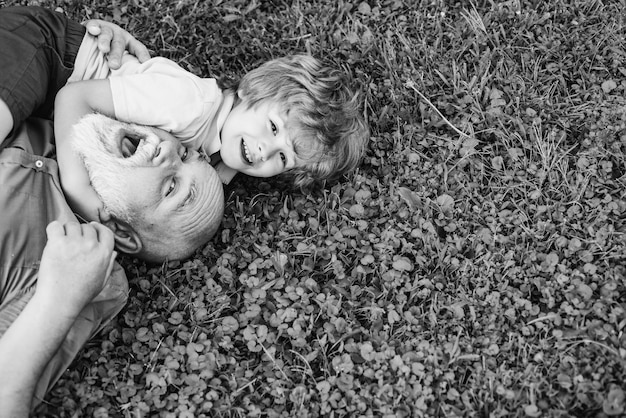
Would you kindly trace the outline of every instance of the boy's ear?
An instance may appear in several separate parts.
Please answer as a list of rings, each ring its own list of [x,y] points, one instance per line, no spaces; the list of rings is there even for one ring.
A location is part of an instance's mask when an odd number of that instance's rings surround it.
[[[119,250],[127,254],[137,254],[143,250],[143,244],[139,235],[135,229],[127,223],[113,217],[108,217],[110,218],[102,223],[113,231],[115,240],[115,247]]]

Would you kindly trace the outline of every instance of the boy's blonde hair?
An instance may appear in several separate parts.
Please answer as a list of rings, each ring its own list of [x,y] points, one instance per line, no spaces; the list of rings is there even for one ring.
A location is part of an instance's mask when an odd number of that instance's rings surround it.
[[[369,131],[363,119],[358,94],[351,90],[347,83],[346,78],[340,71],[326,66],[318,60],[308,55],[294,55],[268,61],[259,67],[247,73],[240,81],[237,89],[247,106],[252,107],[265,100],[271,100],[279,104],[288,115],[288,128],[298,157],[303,160],[304,164],[289,171],[294,177],[294,184],[298,187],[305,187],[317,182],[336,178],[357,167],[362,157],[369,138]]]

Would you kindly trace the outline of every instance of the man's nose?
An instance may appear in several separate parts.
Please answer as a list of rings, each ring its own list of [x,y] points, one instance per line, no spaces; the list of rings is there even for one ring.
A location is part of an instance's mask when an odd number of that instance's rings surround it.
[[[178,144],[174,141],[169,140],[167,141],[162,141],[157,145],[155,153],[153,157],[153,163],[156,165],[172,165],[180,161],[180,157],[178,154]]]

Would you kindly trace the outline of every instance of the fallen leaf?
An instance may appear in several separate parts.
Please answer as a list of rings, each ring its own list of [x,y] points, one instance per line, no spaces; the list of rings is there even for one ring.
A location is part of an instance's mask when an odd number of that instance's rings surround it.
[[[409,189],[405,187],[399,187],[398,189],[398,193],[403,200],[408,204],[411,209],[415,209],[416,208],[420,205],[420,201],[416,194]]]
[[[527,416],[533,417],[537,417],[541,415],[541,412],[536,405],[532,404],[531,405],[527,405],[524,407],[524,411]]]
[[[393,265],[392,265],[395,270],[402,271],[411,271],[413,270],[413,266],[409,259],[405,257],[401,257],[393,262]]]
[[[601,87],[604,92],[608,94],[609,93],[616,88],[617,88],[617,84],[614,80],[610,79],[611,80],[607,80],[602,83]]]
[[[452,211],[454,207],[454,200],[450,195],[446,194],[442,194],[436,199],[437,203],[441,208],[444,212]]]
[[[624,391],[620,388],[617,387],[610,390],[608,394],[607,398],[603,403],[603,412],[610,416],[620,415],[624,412],[625,396]]]
[[[492,163],[492,167],[496,170],[502,170],[503,166],[503,158],[500,156],[495,156],[497,157],[493,157],[491,161]]]

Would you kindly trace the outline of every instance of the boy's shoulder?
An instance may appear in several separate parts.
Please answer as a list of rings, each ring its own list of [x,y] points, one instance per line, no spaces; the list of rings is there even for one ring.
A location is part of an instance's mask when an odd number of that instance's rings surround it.
[[[126,53],[123,57],[121,68],[112,71],[112,76],[121,75],[126,75],[144,73],[157,73],[170,74],[178,76],[198,77],[184,69],[177,63],[167,58],[161,57],[153,57],[142,63],[133,55]]]

